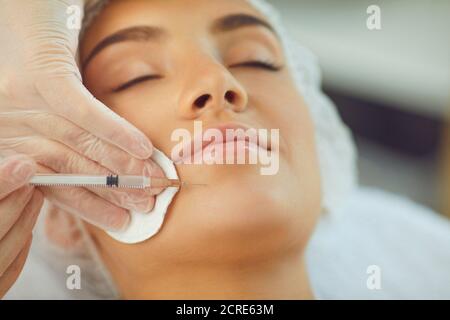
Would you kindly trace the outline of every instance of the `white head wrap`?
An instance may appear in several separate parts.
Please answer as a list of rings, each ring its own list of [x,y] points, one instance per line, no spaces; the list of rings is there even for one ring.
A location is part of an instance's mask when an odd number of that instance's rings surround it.
[[[317,60],[311,52],[292,40],[284,28],[280,17],[275,9],[263,0],[247,0],[266,17],[280,36],[287,60],[298,89],[308,106],[316,129],[316,143],[320,165],[322,184],[323,209],[328,212],[334,211],[350,192],[356,184],[357,177],[356,170],[356,153],[352,139],[348,130],[339,118],[335,106],[321,90],[321,77]],[[107,271],[104,267],[93,243],[81,223],[67,223],[73,228],[72,232],[79,233],[77,245],[71,249],[65,248],[56,255],[54,253],[56,248],[45,241],[46,259],[51,259],[51,263],[55,266],[59,265],[64,266],[77,264],[84,270],[84,274],[89,271],[88,275],[83,278],[83,288],[91,291],[83,296],[90,297],[93,290],[98,297],[117,298],[117,293]],[[80,38],[95,17],[108,2],[108,0],[87,0],[85,6],[85,15]]]

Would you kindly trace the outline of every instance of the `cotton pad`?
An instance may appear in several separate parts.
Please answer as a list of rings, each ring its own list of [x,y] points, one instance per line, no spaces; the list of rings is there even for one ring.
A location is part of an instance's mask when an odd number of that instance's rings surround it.
[[[120,242],[129,244],[138,243],[146,240],[157,234],[163,224],[165,215],[172,200],[180,188],[169,187],[157,196],[153,210],[148,213],[130,212],[131,216],[131,220],[129,226],[125,231],[117,232],[107,232],[111,237]],[[175,167],[172,161],[162,152],[154,148],[152,160],[160,166],[168,179],[178,179],[178,175]]]

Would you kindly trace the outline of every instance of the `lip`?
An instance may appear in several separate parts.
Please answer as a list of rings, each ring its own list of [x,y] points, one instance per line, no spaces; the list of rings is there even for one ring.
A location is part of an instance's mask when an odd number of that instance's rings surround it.
[[[178,164],[182,164],[186,160],[190,159],[197,153],[202,151],[209,146],[213,144],[221,144],[225,145],[232,142],[236,143],[239,141],[246,141],[246,145],[253,145],[268,151],[272,151],[273,147],[272,143],[267,136],[258,134],[258,130],[263,129],[249,126],[245,124],[233,122],[209,126],[202,128],[202,134],[199,134],[182,145],[183,150],[191,150],[190,153],[182,157],[177,156],[173,161]],[[215,129],[221,132],[223,139],[222,141],[204,141],[203,138],[204,133],[211,129]],[[244,137],[236,137],[232,140],[227,137],[227,130],[244,130],[246,133]],[[247,134],[249,129],[255,130],[255,135],[250,136]]]

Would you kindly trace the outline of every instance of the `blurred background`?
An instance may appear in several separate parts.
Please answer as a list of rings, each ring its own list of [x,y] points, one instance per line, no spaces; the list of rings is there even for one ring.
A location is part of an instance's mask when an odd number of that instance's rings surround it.
[[[309,48],[318,56],[323,72],[323,89],[336,104],[343,119],[353,132],[359,151],[359,165],[360,181],[362,185],[378,187],[410,198],[450,217],[450,131],[448,119],[450,112],[450,0],[388,0],[384,1],[370,0],[268,0],[280,10],[288,28],[296,39]],[[366,22],[370,14],[366,12],[369,5],[378,5],[381,10],[381,30],[368,30]]]

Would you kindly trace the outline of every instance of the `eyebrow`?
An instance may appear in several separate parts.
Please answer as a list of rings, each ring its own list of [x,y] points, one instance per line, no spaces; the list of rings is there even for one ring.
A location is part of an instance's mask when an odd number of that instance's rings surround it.
[[[143,41],[157,40],[167,36],[167,31],[159,27],[149,26],[133,26],[135,27],[126,28],[118,31],[100,41],[94,48],[82,64],[82,69],[85,69],[89,63],[93,60],[93,58],[106,48],[114,44],[123,42],[132,41],[138,42]],[[277,35],[273,27],[267,22],[262,19],[252,15],[241,13],[243,14],[231,14],[218,19],[212,25],[211,29],[213,33],[221,33],[233,31],[241,28],[253,26],[261,26],[272,32],[276,37]]]
[[[259,26],[263,27],[267,29],[276,35],[276,32],[270,24],[264,20],[255,16],[247,14],[232,14],[226,16],[219,19],[213,23],[212,31],[216,33],[219,32],[226,32],[249,26]]]
[[[122,42],[133,41],[139,42],[140,41],[147,41],[155,39],[159,39],[165,36],[166,32],[162,28],[150,26],[136,26],[134,27],[126,28],[106,37],[97,44],[82,64],[82,69],[86,68],[86,67],[93,58],[106,48],[114,44]]]

